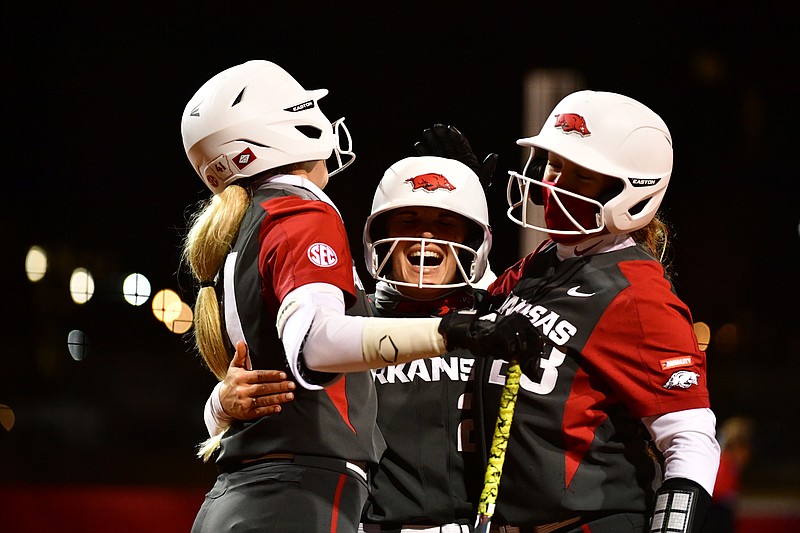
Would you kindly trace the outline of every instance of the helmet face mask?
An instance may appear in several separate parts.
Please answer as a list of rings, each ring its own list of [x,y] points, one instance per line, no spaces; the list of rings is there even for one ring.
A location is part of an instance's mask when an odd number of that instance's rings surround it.
[[[331,177],[337,174],[354,162],[356,156],[352,149],[353,144],[352,137],[348,129],[344,123],[344,117],[335,121],[332,125],[335,141],[335,143],[332,155],[327,159],[332,162],[328,167],[328,175]],[[335,161],[336,167],[332,166]],[[347,157],[344,160],[342,156]]]
[[[555,182],[543,181],[544,167],[531,169],[531,164],[534,159],[534,151],[532,150],[522,174],[510,170],[507,191],[508,217],[520,226],[546,232],[552,236],[588,236],[598,234],[606,228],[605,215],[606,211],[604,205],[601,201],[561,188]],[[550,207],[557,212],[566,225],[575,229],[560,229],[549,226],[543,227],[529,222],[528,208],[532,204],[543,206],[547,200],[551,203]],[[593,210],[592,216],[585,215],[588,210]],[[582,212],[583,216],[577,214]]]
[[[510,172],[507,197],[509,206],[507,213],[510,219],[521,226],[552,233],[549,229],[529,223],[526,211],[531,187],[547,187],[535,172],[529,177],[529,167],[541,151],[552,152],[584,168],[618,179],[622,185],[613,197],[600,200],[599,230],[591,231],[577,229],[566,234],[586,235],[607,229],[612,234],[626,234],[646,226],[656,214],[667,188],[672,170],[672,141],[667,126],[659,116],[642,104],[625,96],[606,92],[579,91],[564,98],[553,110],[537,136],[517,140],[518,145],[531,147],[531,153],[523,173]],[[581,197],[584,201],[593,202],[597,200]],[[523,209],[520,216],[515,215],[517,209]]]
[[[475,278],[476,266],[479,260],[479,252],[472,247],[451,241],[431,238],[409,237],[387,237],[373,242],[371,256],[372,264],[367,268],[376,280],[390,283],[397,286],[420,288],[454,288],[476,283],[480,278]],[[445,250],[455,258],[456,276],[453,281],[438,283],[432,283],[425,280],[426,269],[426,251],[430,249],[433,245],[438,245],[438,248]],[[404,243],[409,243],[420,246],[420,254],[419,275],[415,281],[404,281],[392,276],[392,254]]]
[[[386,171],[375,193],[371,213],[365,225],[363,236],[366,266],[373,278],[396,285],[420,288],[453,288],[477,283],[486,272],[492,239],[485,194],[477,176],[469,167],[455,160],[431,156],[419,156],[406,158],[395,163]],[[388,237],[385,220],[394,210],[411,207],[443,209],[467,220],[469,228],[465,242],[456,242],[416,235]],[[435,248],[445,251],[455,257],[456,269],[456,279],[440,283],[430,282],[424,279],[426,250]],[[392,253],[409,243],[420,246],[419,278],[412,281],[392,278]]]
[[[181,130],[186,154],[199,176],[215,195],[231,183],[287,164],[328,159],[339,148],[344,139],[351,158],[343,165],[337,151],[341,168],[352,162],[352,139],[341,119],[333,125],[319,108],[318,101],[328,93],[326,89],[306,90],[287,72],[276,64],[267,61],[255,60],[232,67],[214,76],[201,87],[189,101],[182,116]]]

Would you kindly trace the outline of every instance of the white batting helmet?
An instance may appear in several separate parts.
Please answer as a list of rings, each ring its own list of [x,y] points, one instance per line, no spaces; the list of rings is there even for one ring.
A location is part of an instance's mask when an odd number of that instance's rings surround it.
[[[469,167],[459,161],[433,156],[417,156],[403,159],[393,164],[385,173],[375,193],[371,212],[365,226],[363,236],[366,264],[371,275],[376,279],[399,285],[434,288],[448,288],[477,283],[485,273],[492,241],[486,197],[478,177]],[[433,242],[449,247],[459,260],[459,270],[463,280],[442,285],[427,284],[421,280],[417,283],[409,283],[387,278],[390,251],[401,241],[415,241],[424,244]],[[381,219],[387,213],[398,208],[419,206],[440,208],[464,217],[471,224],[473,231],[468,231],[467,243],[460,243],[415,237],[387,237]],[[385,246],[378,252],[379,245]]]
[[[340,167],[329,172],[330,176],[347,166],[355,157],[351,149],[351,138],[341,119],[332,125],[320,109],[318,101],[328,93],[327,89],[306,90],[284,69],[270,61],[254,60],[224,70],[207,81],[188,102],[182,116],[181,129],[185,151],[192,165],[213,194],[218,194],[233,182],[280,166],[304,161],[325,160],[335,151]],[[352,156],[342,165],[341,154]],[[346,143],[345,148],[339,147],[342,142]]]
[[[531,153],[525,173],[539,150],[552,152],[583,167],[621,180],[621,191],[602,203],[596,232],[605,227],[613,234],[625,234],[646,226],[656,214],[667,188],[672,171],[673,151],[671,135],[664,121],[654,112],[638,101],[619,94],[586,90],[573,93],[562,99],[553,109],[538,135],[517,140],[518,145],[531,147]],[[513,211],[519,207],[525,208],[531,183],[538,187],[544,186],[538,177],[530,177],[510,171],[508,202],[508,217],[517,224],[547,232],[547,229],[526,222],[526,215],[515,217]],[[517,200],[511,198],[515,183],[523,195]],[[563,231],[559,233],[587,233]]]

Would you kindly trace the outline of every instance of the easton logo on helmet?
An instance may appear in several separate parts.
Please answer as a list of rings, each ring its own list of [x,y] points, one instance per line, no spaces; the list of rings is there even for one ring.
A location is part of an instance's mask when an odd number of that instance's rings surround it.
[[[314,107],[314,100],[310,100],[299,104],[295,105],[285,109],[285,111],[292,112],[297,112]]]
[[[244,168],[257,159],[253,152],[248,148],[233,158],[233,162],[237,167],[240,170]]]
[[[637,178],[629,178],[630,183],[635,187],[643,187],[656,185],[661,179]]]
[[[555,114],[556,120],[554,127],[561,128],[564,133],[576,132],[583,136],[592,135],[587,126],[585,119],[580,115],[573,113]]]
[[[404,181],[404,183],[412,183],[412,191],[420,189],[430,192],[440,189],[444,189],[451,191],[457,189],[447,179],[447,178],[440,174],[429,173],[427,174],[419,175]]]

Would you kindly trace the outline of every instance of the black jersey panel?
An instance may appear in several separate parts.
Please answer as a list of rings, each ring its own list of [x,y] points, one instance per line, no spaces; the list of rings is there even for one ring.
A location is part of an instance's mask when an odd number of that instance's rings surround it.
[[[365,514],[365,522],[430,525],[452,523],[473,524],[476,516],[476,504],[483,478],[482,466],[476,450],[476,423],[474,419],[474,358],[466,350],[456,350],[442,356],[389,367],[373,371],[379,401],[378,423],[386,438],[387,449],[371,482],[371,495]],[[382,292],[374,309],[376,316],[429,316],[442,307],[453,307],[453,302],[468,302],[472,306],[476,299],[470,290],[468,295],[451,294],[439,301],[429,302],[407,301],[394,291],[388,290]]]

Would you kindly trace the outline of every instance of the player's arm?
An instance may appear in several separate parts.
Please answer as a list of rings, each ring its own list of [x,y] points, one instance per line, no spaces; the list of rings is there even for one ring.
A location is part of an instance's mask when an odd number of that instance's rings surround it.
[[[251,420],[264,416],[281,412],[281,404],[293,401],[294,395],[292,391],[295,387],[295,382],[288,380],[285,372],[273,370],[248,370],[247,349],[245,342],[238,342],[225,379],[215,386],[205,405],[204,418],[210,436],[216,436],[229,427],[233,419]]]
[[[441,318],[406,318],[391,319],[372,317],[345,316],[345,304],[343,292],[335,286],[324,283],[311,283],[294,289],[284,298],[278,313],[277,326],[279,335],[283,343],[288,361],[300,384],[308,388],[319,388],[304,378],[307,369],[318,372],[337,373],[363,371],[446,353],[447,349],[443,336],[438,331]]]
[[[443,318],[386,318],[345,316],[343,292],[331,284],[312,283],[295,289],[283,300],[278,314],[277,327],[289,362],[302,387],[319,388],[303,379],[305,368],[322,372],[337,373],[369,370],[440,355],[457,348],[468,348],[475,356],[512,358],[519,359],[540,353],[538,333],[526,318],[516,314],[507,317],[493,314],[485,315],[454,313]]]
[[[715,436],[715,416],[709,408],[698,408],[669,413],[642,419],[658,448],[664,456],[664,482],[657,492],[652,527],[652,531],[665,531],[670,522],[683,524],[683,529],[668,529],[687,533],[700,531],[705,520],[705,515],[710,504],[719,462],[720,448]]]

